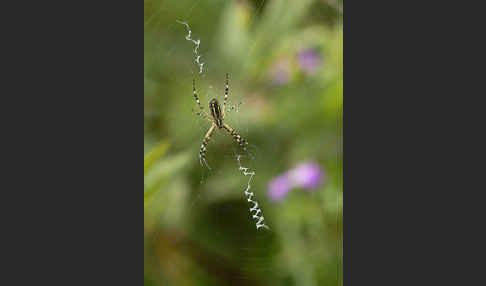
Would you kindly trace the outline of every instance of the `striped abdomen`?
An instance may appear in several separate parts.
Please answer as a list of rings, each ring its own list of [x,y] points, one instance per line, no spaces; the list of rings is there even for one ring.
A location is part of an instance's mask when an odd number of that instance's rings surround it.
[[[215,98],[211,100],[209,104],[209,109],[214,120],[219,129],[223,127],[222,119],[222,115],[221,108],[217,100]]]

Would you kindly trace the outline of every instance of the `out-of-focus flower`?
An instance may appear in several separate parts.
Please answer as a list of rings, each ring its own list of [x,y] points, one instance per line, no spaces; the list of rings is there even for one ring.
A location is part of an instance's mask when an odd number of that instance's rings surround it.
[[[321,56],[319,54],[315,49],[307,49],[300,51],[297,55],[298,63],[299,67],[306,73],[310,74],[314,73],[321,64],[322,62]]]
[[[268,195],[271,200],[276,201],[281,201],[291,189],[298,187],[310,191],[314,190],[320,186],[326,177],[324,172],[316,162],[306,162],[298,165],[294,168],[284,173],[270,182],[268,188]]]
[[[319,186],[321,182],[323,177],[323,173],[318,164],[314,162],[304,163],[300,164],[295,168],[289,172],[288,176],[293,183],[297,186],[299,186],[305,189],[315,189]]]
[[[269,191],[268,193],[271,200],[278,201],[284,198],[290,190],[292,186],[286,175],[282,175],[271,181],[269,185]]]

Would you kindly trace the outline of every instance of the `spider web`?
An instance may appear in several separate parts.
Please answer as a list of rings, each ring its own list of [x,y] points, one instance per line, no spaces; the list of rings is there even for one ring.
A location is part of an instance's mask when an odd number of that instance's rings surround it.
[[[243,155],[237,154],[235,157],[238,165],[238,169],[241,171],[244,176],[249,176],[246,188],[244,193],[247,197],[247,201],[254,204],[249,210],[252,215],[253,219],[257,220],[255,225],[257,230],[261,228],[269,230],[269,228],[264,222],[264,218],[261,210],[258,206],[258,202],[254,198],[254,193],[249,191],[251,187],[251,181],[253,177],[256,173],[252,171],[247,167],[242,166],[241,159]],[[201,56],[198,51],[201,43],[200,39],[194,39],[191,37],[192,31],[189,24],[183,21],[175,20],[179,23],[185,26],[187,30],[187,34],[185,37],[186,40],[191,42],[195,45],[193,50],[195,61],[194,59],[195,64],[199,67],[199,74],[203,74],[204,62],[201,61]],[[239,111],[239,105],[231,105],[228,101],[227,104],[226,114],[234,113]],[[204,157],[200,157],[201,166],[206,167],[211,170],[205,158]],[[246,148],[245,153],[248,154],[251,158],[255,158],[254,157],[253,153]]]
[[[183,147],[194,151],[193,160],[198,161],[199,146],[211,123],[191,113],[191,107],[197,107],[192,97],[192,80],[195,79],[197,93],[201,103],[207,111],[207,104],[211,98],[217,98],[222,106],[224,95],[225,78],[222,74],[219,81],[210,81],[213,70],[213,66],[217,65],[215,58],[208,55],[208,44],[214,39],[201,34],[196,21],[192,21],[193,16],[198,13],[204,13],[203,4],[200,0],[184,2],[184,8],[179,9],[182,13],[178,15],[169,15],[163,12],[168,8],[163,3],[144,21],[145,27],[152,25],[156,26],[156,22],[163,21],[168,24],[169,34],[174,35],[173,42],[185,41],[187,49],[179,61],[178,71],[170,75],[163,75],[173,82],[176,82],[181,95],[187,97],[187,111],[183,114],[167,114],[167,122],[177,122],[180,116],[191,118],[189,129],[195,136],[193,141]],[[249,142],[249,152],[243,151],[229,134],[221,130],[215,130],[208,145],[207,161],[211,169],[199,165],[200,183],[201,187],[197,189],[197,193],[193,196],[187,210],[189,212],[196,207],[198,203],[206,200],[203,190],[210,178],[225,177],[229,172],[212,165],[218,155],[234,162],[231,172],[239,174],[242,178],[240,182],[234,182],[227,187],[232,191],[238,190],[240,194],[240,200],[247,203],[248,219],[258,231],[269,229],[257,200],[258,194],[264,195],[261,190],[251,189],[253,180],[258,176],[252,162],[258,154],[258,148],[248,136],[248,130],[241,115],[245,110],[246,99],[238,90],[238,74],[243,67],[239,67],[239,71],[231,70],[225,71],[230,74],[229,84],[230,88],[227,105],[227,114],[225,121]],[[160,50],[160,54],[153,53],[150,58],[145,57],[145,62],[159,61],[174,56],[180,56],[180,52],[176,50],[179,45],[158,42],[149,44],[155,50]],[[265,1],[262,1],[252,14],[250,24],[254,21],[262,9]],[[147,75],[146,70],[146,78],[156,81],[157,79]],[[214,234],[218,236],[222,235],[219,230]],[[223,140],[226,144],[216,144]]]
[[[240,111],[244,106],[245,98],[234,91],[238,79],[230,75],[230,91],[227,104],[227,116],[224,121],[231,126],[244,138],[249,142],[249,151],[245,152],[227,144],[222,148],[215,149],[211,147],[224,136],[229,137],[224,131],[216,130],[211,137],[207,153],[207,167],[202,164],[200,184],[205,184],[211,172],[218,176],[225,172],[215,168],[210,168],[211,162],[215,155],[234,160],[235,171],[244,171],[240,174],[248,179],[241,192],[245,195],[248,202],[254,204],[248,208],[252,218],[256,219],[255,229],[268,228],[263,222],[264,218],[253,193],[246,193],[247,189],[251,188],[251,183],[255,170],[249,171],[249,166],[242,166],[241,163],[247,158],[254,158],[258,148],[248,137],[248,129],[242,122]],[[179,15],[172,15],[174,22],[169,25],[169,30],[181,33],[176,41],[187,40],[187,47],[191,49],[191,53],[187,53],[186,57],[180,61],[184,65],[181,74],[173,76],[175,82],[177,76],[183,78],[182,82],[186,82],[188,86],[181,86],[181,90],[188,90],[191,85],[188,81],[192,78],[196,80],[197,93],[202,105],[207,109],[207,102],[212,98],[217,98],[222,105],[224,77],[220,82],[208,82],[212,62],[206,65],[205,54],[205,44],[210,41],[201,37],[198,33],[196,24],[191,23],[192,14],[203,12],[198,9],[202,1],[194,1],[188,4],[188,9],[181,9],[187,13]],[[199,134],[199,139],[196,139],[199,144],[211,123],[191,114],[190,115],[193,119],[191,126],[192,130],[196,129],[195,134]],[[146,26],[155,21],[163,13],[165,5],[161,5],[158,10],[145,20]],[[250,21],[254,21],[256,14],[260,12],[265,1],[262,1],[254,12]],[[202,198],[200,192],[191,204],[192,208]],[[172,56],[175,52],[173,47],[166,52],[166,57]],[[200,148],[191,148],[197,155]],[[192,98],[190,93],[186,93],[188,98]],[[248,172],[254,173],[248,178]],[[177,120],[174,115],[170,120]],[[194,101],[189,106],[194,107]]]
[[[228,224],[226,207],[217,208],[213,217],[217,228],[210,229],[213,240],[221,240],[230,233],[239,234],[241,238],[239,251],[243,260],[252,261],[256,269],[268,269],[270,261],[264,258],[263,251],[270,246],[264,236],[273,235],[272,217],[263,218],[263,214],[269,205],[258,205],[259,200],[264,202],[265,189],[255,187],[255,181],[262,180],[259,176],[261,167],[266,159],[265,154],[261,154],[257,143],[253,140],[250,130],[251,113],[248,95],[242,93],[244,81],[240,77],[244,70],[250,68],[250,62],[234,67],[220,68],[228,63],[220,61],[214,45],[217,30],[211,31],[204,30],[199,23],[206,13],[211,1],[192,0],[188,1],[180,0],[178,4],[178,13],[174,13],[170,3],[166,1],[150,1],[158,4],[144,20],[145,33],[150,35],[151,41],[146,41],[145,72],[145,89],[161,98],[156,110],[146,112],[162,113],[162,121],[167,123],[168,134],[175,134],[171,141],[178,143],[173,148],[178,151],[190,150],[189,161],[193,166],[195,161],[199,166],[189,176],[198,177],[199,186],[194,187],[188,198],[188,204],[178,213],[182,216],[188,215],[209,204],[220,200],[228,202],[227,198],[236,198],[242,203],[235,206],[238,211],[248,213],[247,220],[252,229],[246,228],[236,222]],[[196,80],[197,93],[201,103],[207,112],[207,103],[213,98],[217,98],[221,105],[224,97],[225,73],[230,73],[228,104],[234,107],[224,120],[250,143],[251,155],[243,151],[229,134],[221,130],[215,130],[207,148],[207,161],[211,169],[199,165],[199,149],[203,138],[210,126],[210,122],[192,114],[191,108],[198,109],[192,94],[192,79]],[[266,1],[261,1],[253,9],[248,20],[251,26],[266,9]],[[173,106],[172,99],[164,94],[176,94],[181,97],[183,106],[177,106],[172,110],[167,110],[163,104]],[[166,63],[169,73],[151,67],[152,63]],[[218,1],[220,5],[219,15],[227,12],[226,5],[232,1]],[[257,42],[250,42],[245,55],[251,54]],[[169,37],[157,36],[161,28]],[[177,65],[172,65],[169,58],[177,58]],[[171,90],[164,90],[164,83],[170,83]],[[259,74],[255,79],[261,81],[265,74]],[[279,169],[274,168],[271,173],[279,173]],[[247,280],[246,275],[236,279]],[[227,165],[221,165],[220,161],[226,161]],[[264,132],[263,128],[257,128],[260,132]],[[304,259],[299,256],[296,261]],[[187,137],[191,140],[181,140]],[[239,176],[237,180],[230,179]],[[307,281],[304,276],[301,281]],[[282,161],[281,165],[287,164]]]

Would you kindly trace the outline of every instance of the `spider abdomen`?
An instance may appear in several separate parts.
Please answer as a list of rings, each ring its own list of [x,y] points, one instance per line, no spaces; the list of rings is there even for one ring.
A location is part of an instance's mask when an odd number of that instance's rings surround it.
[[[211,100],[209,104],[209,108],[211,113],[212,118],[213,116],[214,121],[218,127],[218,128],[222,128],[223,127],[222,116],[221,108],[217,100],[215,98]]]

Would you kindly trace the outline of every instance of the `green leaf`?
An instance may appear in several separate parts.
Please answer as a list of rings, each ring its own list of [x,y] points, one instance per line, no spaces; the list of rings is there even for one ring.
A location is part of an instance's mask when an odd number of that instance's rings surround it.
[[[182,169],[186,167],[191,157],[188,152],[183,152],[164,159],[154,165],[149,174],[145,176],[144,183],[144,209],[148,206],[151,200],[158,191],[164,188],[169,181],[169,179],[178,174],[180,174]]]
[[[160,176],[159,178],[148,187],[145,187],[144,194],[144,209],[145,209],[153,196],[161,187],[165,182],[166,177],[164,176]]]
[[[155,161],[165,154],[169,146],[168,140],[164,140],[147,154],[144,159],[144,175],[146,175],[153,165]]]

